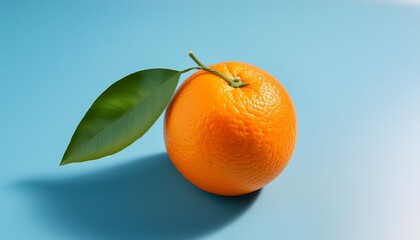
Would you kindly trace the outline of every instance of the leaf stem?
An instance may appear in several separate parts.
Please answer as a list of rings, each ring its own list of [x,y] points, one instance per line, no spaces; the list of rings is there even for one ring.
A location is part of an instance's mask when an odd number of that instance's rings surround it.
[[[227,77],[227,76],[212,68],[205,66],[201,61],[197,59],[195,55],[194,55],[191,50],[189,53],[189,57],[200,67],[195,68],[187,69],[183,71],[194,69],[200,69],[211,73],[221,78],[227,82],[232,86],[230,87],[238,88],[243,87],[249,85],[246,83],[242,82],[239,76],[232,78],[234,79]]]
[[[202,68],[200,67],[190,67],[192,68],[188,68],[184,70],[180,71],[180,74],[182,74],[192,70],[202,70]]]

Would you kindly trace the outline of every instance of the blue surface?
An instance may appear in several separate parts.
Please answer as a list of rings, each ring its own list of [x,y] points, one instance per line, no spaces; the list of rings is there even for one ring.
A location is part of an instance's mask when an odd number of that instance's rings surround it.
[[[1,86],[0,150],[0,239],[187,239],[399,239],[420,240],[420,5],[418,1],[302,1],[206,1],[145,1],[125,1],[117,4],[113,1],[0,1],[0,74]],[[280,177],[258,193],[238,198],[219,197],[199,191],[180,176],[168,160],[163,142],[162,117],[143,138],[119,154],[97,161],[58,167],[61,157],[77,124],[94,99],[114,81],[134,71],[156,67],[183,69],[195,65],[186,55],[191,49],[207,64],[233,60],[244,61],[261,67],[276,76],[289,91],[294,100],[299,118],[299,139],[293,159]]]

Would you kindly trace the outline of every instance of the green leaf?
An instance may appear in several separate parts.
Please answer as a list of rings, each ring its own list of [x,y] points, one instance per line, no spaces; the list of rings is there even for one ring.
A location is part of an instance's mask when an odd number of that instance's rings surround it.
[[[65,152],[60,165],[96,159],[121,151],[143,135],[154,123],[164,110],[171,98],[176,88],[181,72],[168,69],[149,69],[131,74],[116,82],[107,89],[96,99],[79,124]]]

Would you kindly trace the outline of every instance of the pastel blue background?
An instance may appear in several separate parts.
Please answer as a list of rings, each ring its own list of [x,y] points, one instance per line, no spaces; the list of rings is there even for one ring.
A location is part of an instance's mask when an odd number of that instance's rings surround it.
[[[419,1],[302,1],[163,1],[4,1],[0,1],[0,78],[1,82],[0,107],[2,111],[0,121],[0,239],[181,239],[401,239],[420,240],[420,6]],[[144,137],[119,154],[97,161],[58,167],[61,157],[77,124],[95,98],[114,81],[132,72],[142,69],[162,67],[182,70],[195,64],[186,55],[191,49],[207,64],[231,60],[244,61],[261,67],[277,77],[289,91],[294,100],[299,118],[299,139],[293,158],[283,173],[260,192],[239,198],[218,197],[198,190],[179,175],[164,152],[162,117]]]

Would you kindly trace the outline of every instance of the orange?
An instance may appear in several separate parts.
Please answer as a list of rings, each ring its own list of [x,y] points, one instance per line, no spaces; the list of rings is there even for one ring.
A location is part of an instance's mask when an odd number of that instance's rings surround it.
[[[241,195],[255,191],[263,187],[277,177],[289,162],[294,149],[297,136],[297,119],[293,103],[285,88],[270,74],[259,68],[245,63],[235,62],[214,64],[210,67],[230,78],[239,77],[247,86],[235,88],[215,74],[202,70],[198,71],[185,80],[172,99],[166,111],[164,127],[164,137],[167,151],[172,162],[182,175],[192,183],[203,190],[215,194],[229,196]]]

